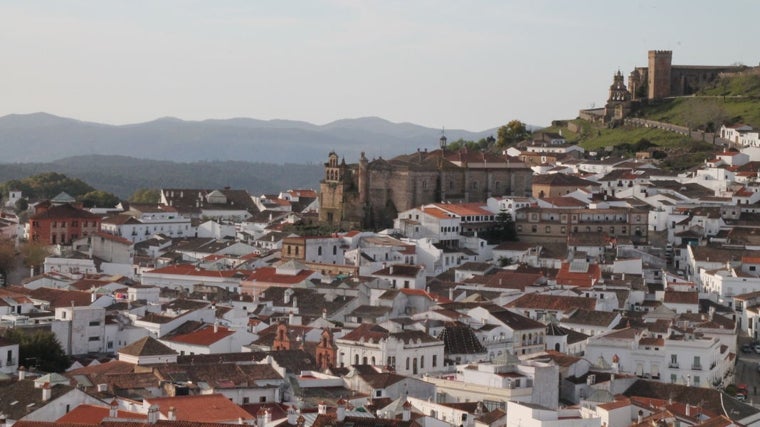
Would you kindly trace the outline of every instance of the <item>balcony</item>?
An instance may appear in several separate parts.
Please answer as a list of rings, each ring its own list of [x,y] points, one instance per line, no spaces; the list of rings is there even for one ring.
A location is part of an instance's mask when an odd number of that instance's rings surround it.
[[[692,370],[697,370],[701,371],[702,369],[702,365],[700,364],[693,364],[691,367]]]
[[[679,364],[676,362],[670,362],[668,365],[669,368],[674,369],[679,369]]]

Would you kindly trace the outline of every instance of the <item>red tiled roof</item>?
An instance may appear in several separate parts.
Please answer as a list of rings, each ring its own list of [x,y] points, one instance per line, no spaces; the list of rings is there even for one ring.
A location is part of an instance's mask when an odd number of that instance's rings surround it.
[[[64,204],[62,205],[52,206],[46,210],[30,217],[30,220],[47,219],[100,219],[101,217],[85,210],[77,208],[69,204]]]
[[[201,346],[209,346],[225,338],[234,334],[234,331],[218,325],[216,333],[213,325],[206,325],[206,326],[198,330],[189,333],[163,338],[168,341]]]
[[[595,310],[596,306],[596,300],[592,298],[553,295],[537,293],[526,294],[507,304],[506,307],[513,308],[519,308],[557,310],[567,312],[580,308],[591,310]]]
[[[698,292],[687,292],[669,291],[665,291],[664,296],[664,303],[685,304],[699,304],[699,299]]]
[[[350,341],[358,341],[363,338],[366,341],[370,341],[377,342],[388,337],[389,333],[387,330],[379,326],[379,325],[364,323],[341,338],[342,339]]]
[[[176,420],[181,421],[212,422],[235,421],[241,418],[244,420],[253,420],[255,417],[237,405],[221,394],[213,394],[209,395],[192,395],[169,397],[149,398],[145,399],[149,405],[155,404],[159,406],[159,411],[166,416],[170,407],[175,408]]]
[[[570,263],[563,262],[556,276],[556,280],[558,284],[564,285],[586,287],[590,287],[601,278],[601,270],[598,264],[588,264],[588,268],[587,272],[570,272]]]
[[[438,208],[433,207],[425,208],[423,206],[423,213],[439,219],[452,219],[449,215],[449,214],[442,210]]]
[[[89,306],[91,303],[91,298],[92,294],[90,292],[74,291],[65,290],[41,287],[30,291],[29,296],[34,299],[45,301],[49,302],[52,308],[69,307],[73,305],[80,307]]]
[[[110,417],[110,408],[105,406],[98,406],[87,404],[82,404],[75,407],[68,413],[56,420],[57,423],[99,424],[104,418]],[[138,420],[147,419],[147,415],[142,413],[126,411],[119,409],[117,412],[117,418],[126,418]]]

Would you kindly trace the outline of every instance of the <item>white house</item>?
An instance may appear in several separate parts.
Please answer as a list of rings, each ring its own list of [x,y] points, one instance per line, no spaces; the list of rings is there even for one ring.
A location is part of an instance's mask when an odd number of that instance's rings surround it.
[[[368,364],[376,366],[394,366],[396,372],[403,375],[416,375],[441,370],[444,365],[444,343],[421,331],[413,331],[409,330],[393,333],[377,325],[371,324],[363,324],[341,338],[334,339],[338,349],[337,363],[342,367],[363,364]]]

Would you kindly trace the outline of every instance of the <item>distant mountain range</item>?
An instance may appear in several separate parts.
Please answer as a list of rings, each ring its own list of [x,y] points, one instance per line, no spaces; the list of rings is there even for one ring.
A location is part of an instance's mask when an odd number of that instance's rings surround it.
[[[382,156],[387,158],[421,148],[435,149],[442,130],[406,123],[393,123],[377,117],[338,120],[324,125],[317,125],[300,121],[237,118],[222,120],[185,121],[174,118],[163,118],[144,123],[125,125],[109,125],[75,120],[42,113],[14,114],[0,117],[0,162],[49,162],[72,156],[100,154],[126,156],[136,158],[182,162],[233,160],[281,164],[288,163],[321,163],[333,149],[348,162],[356,162],[363,150],[369,158]],[[450,142],[458,139],[475,140],[496,134],[496,129],[474,132],[447,128],[446,135]]]
[[[236,161],[208,161],[185,163],[140,159],[123,156],[88,155],[71,157],[45,163],[13,163],[0,165],[0,182],[23,178],[45,172],[57,172],[73,178],[79,178],[97,189],[112,193],[125,200],[139,188],[201,188],[208,189],[228,187],[247,190],[252,194],[274,193],[284,190],[298,188],[306,188],[317,189],[324,172],[322,164],[280,164]]]

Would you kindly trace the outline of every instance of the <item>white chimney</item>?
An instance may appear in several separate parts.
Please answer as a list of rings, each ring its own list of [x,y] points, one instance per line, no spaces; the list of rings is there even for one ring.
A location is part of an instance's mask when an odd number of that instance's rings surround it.
[[[343,399],[341,398],[337,403],[336,417],[337,421],[342,422],[345,420],[346,412],[346,404],[347,402]]]
[[[327,413],[327,404],[323,401],[321,401],[318,405],[318,414],[323,415]]]
[[[218,333],[218,321],[215,320],[213,327],[213,331],[215,335],[216,334]]]
[[[109,417],[112,418],[117,418],[118,414],[118,403],[116,399],[113,399],[110,404],[109,413]]]
[[[95,302],[97,298],[97,294],[94,292],[92,292],[91,295],[91,302]]]
[[[294,323],[294,318],[295,316],[292,310],[291,312],[290,310],[289,315],[289,319],[288,323],[289,325],[293,325]]]
[[[26,369],[24,366],[20,366],[18,369],[18,380],[20,381],[25,379],[26,375]]]
[[[148,424],[154,424],[158,421],[159,415],[159,407],[156,405],[151,405],[148,410],[148,421],[147,419]]]
[[[411,406],[412,406],[407,400],[403,405],[402,417],[402,421],[406,422],[410,421],[411,417]]]
[[[176,419],[176,408],[172,406],[170,407],[169,407],[167,415],[168,420],[173,421],[177,420]]]
[[[266,412],[264,408],[262,407],[257,411],[256,418],[256,425],[259,427],[265,427]]]
[[[265,422],[267,425],[271,424],[272,420],[272,416],[271,411],[270,409],[267,409],[265,413]]]
[[[45,382],[42,388],[42,401],[46,402],[46,401],[50,400],[52,393],[51,387],[49,382]]]
[[[328,309],[324,308],[322,310],[322,317],[323,319],[327,319],[327,310]]]
[[[287,416],[288,424],[293,425],[297,424],[297,416],[298,416],[293,406],[289,406],[287,413]]]
[[[688,417],[692,416],[691,415],[691,408],[689,403],[686,403],[685,408],[685,415]]]

